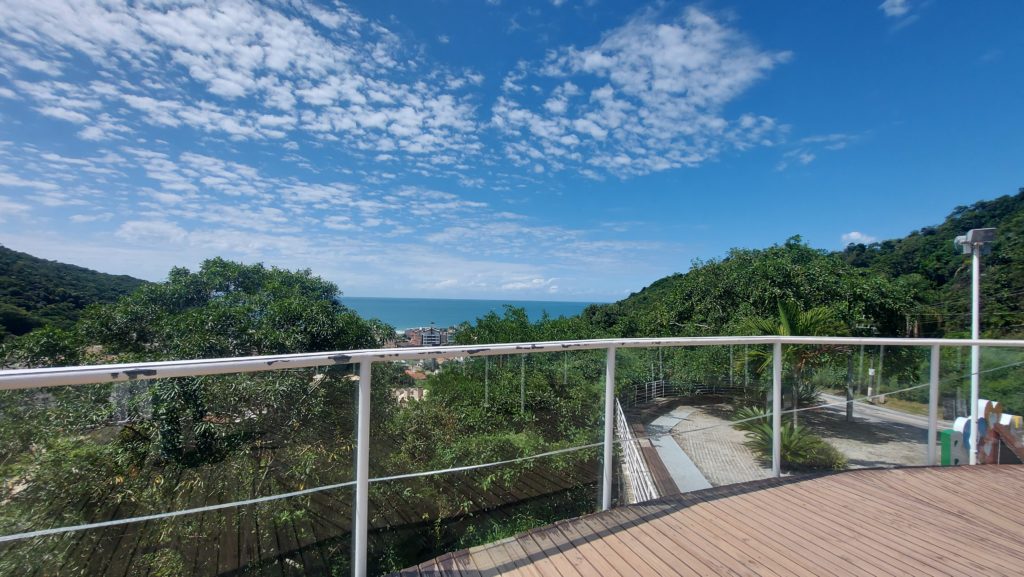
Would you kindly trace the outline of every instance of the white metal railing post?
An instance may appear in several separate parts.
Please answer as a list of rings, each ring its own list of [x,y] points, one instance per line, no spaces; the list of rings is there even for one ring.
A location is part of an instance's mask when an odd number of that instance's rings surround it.
[[[974,343],[971,347],[970,414],[970,432],[969,465],[978,465],[977,451],[979,443],[978,434],[978,413],[980,377],[980,347]],[[974,244],[972,248],[972,324],[971,337],[974,341],[980,338],[980,258],[981,244]]]
[[[616,347],[607,348],[606,367],[605,394],[604,446],[602,490],[602,510],[611,509],[612,466],[614,439],[614,402],[616,359]]]
[[[927,465],[932,466],[937,465],[936,443],[939,389],[940,367],[940,345],[935,344],[931,346],[930,369],[929,393],[928,428],[927,459],[926,458]]]
[[[355,515],[353,521],[353,576],[358,577],[365,577],[367,573],[368,527],[369,458],[370,438],[371,396],[372,361],[362,359],[360,363],[356,450],[356,482]]]
[[[525,360],[526,356],[524,353],[521,357],[520,386],[520,412],[525,414]]]
[[[782,342],[776,342],[773,346],[772,376],[773,380],[772,397],[772,472],[775,477],[781,477],[781,460],[782,398]]]

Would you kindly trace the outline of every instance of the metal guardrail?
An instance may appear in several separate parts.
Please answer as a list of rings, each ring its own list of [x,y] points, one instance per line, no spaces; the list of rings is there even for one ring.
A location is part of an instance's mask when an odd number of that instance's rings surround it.
[[[781,475],[782,353],[783,345],[873,345],[931,347],[928,463],[936,464],[936,448],[940,347],[999,347],[1024,348],[1024,340],[960,339],[928,339],[782,336],[606,339],[395,349],[378,349],[228,358],[32,369],[0,370],[0,390],[24,389],[166,378],[269,371],[330,365],[360,364],[356,450],[356,499],[353,526],[353,575],[364,577],[367,569],[370,423],[372,365],[376,362],[559,352],[574,350],[606,350],[604,402],[604,434],[602,443],[553,451],[549,455],[603,445],[602,510],[611,508],[615,411],[614,407],[616,350],[620,348],[643,348],[742,345],[769,345],[773,346],[772,369],[772,425],[773,429],[772,470],[776,476]],[[494,463],[403,475],[402,478],[436,474],[495,465]],[[971,404],[972,431],[976,431],[977,402]],[[519,460],[538,458],[545,455],[532,455]],[[68,530],[88,529],[92,526],[80,526]]]
[[[639,442],[635,437],[617,398],[615,402],[616,426],[618,433],[618,437],[625,464],[632,496],[631,504],[648,501],[660,497],[650,471],[644,458],[640,451]]]

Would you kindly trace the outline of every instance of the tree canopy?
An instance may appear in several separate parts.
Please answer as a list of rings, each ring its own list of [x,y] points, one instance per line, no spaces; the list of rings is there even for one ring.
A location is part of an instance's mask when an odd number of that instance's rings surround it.
[[[25,334],[38,327],[49,325],[66,329],[72,326],[82,310],[90,304],[98,302],[111,302],[145,284],[145,281],[124,275],[112,275],[101,273],[77,266],[46,260],[0,246],[0,343],[8,336]]]
[[[599,327],[621,336],[695,335],[734,334],[739,331],[744,320],[753,317],[773,317],[777,315],[779,302],[791,302],[803,310],[826,306],[846,327],[874,325],[879,334],[897,336],[905,333],[905,314],[911,309],[913,290],[908,284],[852,266],[837,255],[809,247],[797,236],[783,244],[764,249],[734,249],[722,260],[696,261],[689,272],[666,277],[623,300],[609,305],[593,305],[584,311],[583,316]]]

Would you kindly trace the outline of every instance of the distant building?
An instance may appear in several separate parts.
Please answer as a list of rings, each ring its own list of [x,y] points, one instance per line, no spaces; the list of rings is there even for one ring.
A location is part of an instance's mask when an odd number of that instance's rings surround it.
[[[407,388],[399,388],[394,390],[393,394],[396,400],[399,405],[407,405],[411,401],[423,401],[427,395],[428,391],[421,387],[409,387]]]
[[[447,330],[441,329],[430,328],[420,332],[421,342],[422,346],[435,346],[446,345],[448,342],[448,337]]]
[[[422,327],[408,329],[404,333],[405,341],[398,343],[398,346],[411,347],[448,345],[450,334],[448,328]]]
[[[409,376],[415,381],[419,381],[426,380],[427,376],[425,373],[411,369],[405,369],[405,374]]]

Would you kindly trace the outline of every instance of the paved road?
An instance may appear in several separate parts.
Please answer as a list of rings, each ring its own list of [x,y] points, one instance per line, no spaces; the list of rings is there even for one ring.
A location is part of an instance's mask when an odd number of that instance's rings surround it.
[[[928,429],[928,420],[926,416],[913,414],[893,409],[875,405],[862,401],[854,401],[854,418],[865,417],[874,421],[889,421]],[[822,393],[820,397],[827,404],[843,403],[835,406],[822,407],[821,410],[827,410],[845,414],[845,397],[841,396]],[[937,423],[939,430],[952,428],[952,422],[940,419]]]

